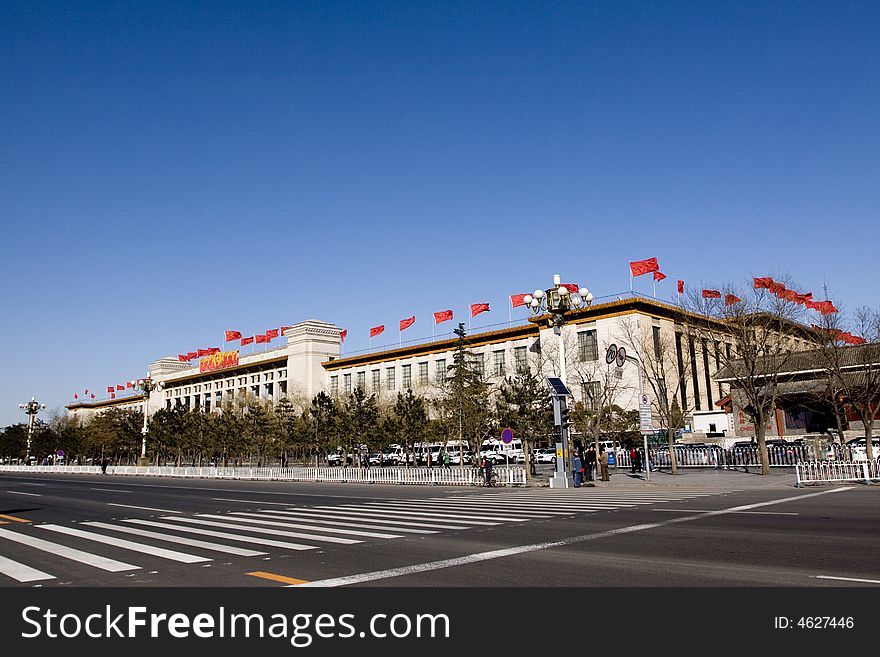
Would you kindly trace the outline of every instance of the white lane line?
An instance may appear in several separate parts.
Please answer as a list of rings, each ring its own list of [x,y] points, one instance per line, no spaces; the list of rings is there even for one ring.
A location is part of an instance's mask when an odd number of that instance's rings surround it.
[[[127,490],[114,489],[98,488],[91,488],[91,490],[96,491],[112,492],[123,493],[130,493],[133,491]]]
[[[183,513],[180,511],[163,509],[148,507],[129,505],[114,503],[107,503],[108,505],[118,507],[145,510],[155,511],[165,513]]]
[[[162,518],[165,520],[170,520],[214,527],[232,529],[260,534],[265,534],[289,538],[302,539],[349,545],[364,542],[360,540],[321,535],[270,529],[266,529],[225,522],[201,520],[195,518],[174,516]],[[243,519],[237,518],[230,518],[241,523]]]
[[[449,529],[453,530],[462,529],[469,529],[469,526],[460,524],[438,524],[438,522],[425,520],[411,521],[389,519],[382,517],[377,514],[357,514],[320,510],[310,511],[304,510],[300,512],[290,511],[277,511],[277,513],[289,514],[310,519],[315,516],[321,518],[340,519],[356,521],[367,521],[373,523],[388,525],[394,525],[388,529],[398,530],[398,526],[408,526],[437,529]]]
[[[491,512],[462,508],[460,514],[456,508],[456,513],[450,513],[444,509],[442,513],[442,518],[455,518],[485,520],[504,522],[527,522],[529,518],[514,517],[506,515],[500,516],[491,514],[505,511],[496,507]],[[414,509],[426,509],[425,505],[420,504],[410,505],[406,507],[394,506],[384,503],[370,503],[357,506],[359,507],[384,513],[388,512],[399,513],[406,515],[435,517],[439,514],[434,511],[418,511]]]
[[[5,575],[20,582],[28,582],[55,579],[54,576],[9,559],[0,555],[0,574]]]
[[[45,486],[48,484],[41,483],[23,482],[19,482],[15,485],[36,486]]]
[[[7,489],[6,493],[29,496],[34,496],[38,497],[43,495],[37,494],[18,491],[8,491]]]
[[[734,513],[739,514],[762,515],[781,515],[796,516],[800,514],[796,512],[777,512],[755,511],[743,511]],[[660,512],[694,513],[704,513],[709,512],[712,510],[704,509],[653,509],[653,511]]]
[[[0,529],[0,538],[5,538],[51,554],[111,572],[116,572],[139,569],[140,567],[89,553],[59,544],[50,542],[27,535]]]
[[[320,531],[333,533],[384,539],[401,538],[401,535],[337,528],[326,527],[297,523],[288,518],[286,522],[268,519],[264,517],[254,518],[242,518],[237,516],[232,519],[245,523],[257,525],[274,526],[284,528]],[[223,520],[230,519],[230,516],[210,514],[197,514],[198,517],[217,519]]]
[[[365,505],[343,505],[340,507],[314,507],[319,509],[330,508],[337,508],[350,513],[367,513],[387,515],[394,517],[411,517],[416,516],[421,517],[435,518],[439,515],[435,513],[408,511],[369,507]],[[490,522],[488,517],[474,516],[458,514],[444,514],[441,520],[450,520],[454,522],[459,522],[475,525],[496,525],[508,519],[497,517],[491,518],[495,522]]]
[[[738,506],[693,516],[686,516],[657,522],[629,526],[607,531],[573,537],[556,541],[527,545],[466,555],[461,557],[384,570],[309,582],[294,586],[313,587],[335,587],[385,579],[475,563],[543,550],[564,547],[575,544],[609,537],[623,535],[742,511],[851,490],[854,487],[843,487],[829,490],[760,503]]]
[[[570,511],[545,510],[536,508],[541,505],[533,504],[509,504],[505,502],[479,503],[459,503],[433,502],[428,503],[420,502],[393,503],[394,509],[436,509],[444,512],[449,509],[482,513],[487,510],[495,512],[505,512],[511,510],[516,511],[518,515],[528,517],[547,517],[551,515],[568,515]],[[575,508],[574,505],[565,505],[565,508]]]
[[[212,559],[156,547],[149,545],[111,537],[57,525],[48,524],[36,526],[39,528],[88,540],[154,556],[184,563],[194,563],[210,561]]]
[[[274,515],[276,514],[287,513],[268,509],[269,513],[263,512],[259,516],[283,520],[306,520],[311,523],[331,525],[341,525],[354,528],[363,529],[391,530],[395,532],[403,533],[422,534],[432,534],[439,533],[435,530],[430,530],[396,526],[389,526],[386,524],[372,524],[366,523],[361,519],[348,519],[344,517],[336,519],[329,519],[325,517],[317,518],[308,514],[303,514],[291,513],[288,515]],[[258,515],[252,513],[242,512],[231,512],[231,515]]]
[[[857,578],[838,577],[832,576],[825,576],[819,575],[817,576],[812,576],[818,579],[824,579],[842,581],[850,581],[854,582],[876,584],[880,584],[880,580],[865,579]]]
[[[241,556],[258,556],[266,553],[251,550],[183,537],[131,527],[116,525],[94,521],[81,523],[86,525],[144,537],[157,539],[163,541],[221,552]]]
[[[290,506],[289,502],[284,503],[272,502],[253,500],[246,500],[227,498],[212,498],[213,500],[218,501],[226,501],[242,503],[250,504],[263,505],[271,505],[286,506]]]
[[[213,531],[193,527],[189,527],[139,519],[123,519],[124,522],[159,528],[169,530],[219,538],[240,542],[299,551],[317,549],[317,546],[311,545],[297,544],[281,541],[263,539],[224,532]]]

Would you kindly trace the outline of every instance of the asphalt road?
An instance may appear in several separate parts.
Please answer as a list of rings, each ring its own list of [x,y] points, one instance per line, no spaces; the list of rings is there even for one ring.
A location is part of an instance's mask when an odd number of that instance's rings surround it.
[[[880,542],[880,488],[855,485],[806,489],[786,488],[745,490],[684,485],[666,489],[637,486],[559,490],[543,488],[505,489],[200,480],[136,477],[4,474],[0,478],[0,586],[91,587],[175,586],[276,587],[287,585],[443,587],[460,586],[784,587],[878,586],[880,577],[876,556]]]

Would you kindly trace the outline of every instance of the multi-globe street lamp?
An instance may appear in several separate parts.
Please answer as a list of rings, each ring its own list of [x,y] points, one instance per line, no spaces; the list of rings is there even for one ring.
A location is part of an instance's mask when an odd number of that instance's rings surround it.
[[[30,455],[32,443],[32,436],[37,414],[41,410],[46,410],[46,405],[36,401],[34,396],[31,401],[24,404],[19,404],[19,408],[27,413],[29,417],[26,448],[26,464],[30,466]]]
[[[555,473],[550,486],[569,487],[569,450],[567,426],[568,422],[568,413],[564,395],[568,394],[567,384],[565,343],[561,328],[567,321],[566,315],[568,311],[590,306],[594,297],[587,288],[563,285],[559,274],[555,274],[553,278],[554,286],[546,290],[536,289],[533,294],[527,294],[523,299],[532,313],[536,315],[550,314],[548,324],[558,337],[559,367],[560,379],[562,394],[554,394],[554,420],[557,425],[556,440],[557,455]]]
[[[144,421],[142,431],[142,447],[139,465],[143,466],[147,466],[148,462],[146,454],[146,442],[148,431],[149,401],[150,395],[153,391],[162,389],[165,384],[161,381],[153,381],[149,376],[137,382],[136,387],[142,391],[144,400],[143,409]]]

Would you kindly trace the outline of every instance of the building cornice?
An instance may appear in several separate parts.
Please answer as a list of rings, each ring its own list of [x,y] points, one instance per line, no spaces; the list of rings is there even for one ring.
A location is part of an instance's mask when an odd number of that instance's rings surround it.
[[[104,408],[134,403],[142,402],[144,398],[143,394],[128,396],[122,398],[105,400],[93,402],[79,402],[65,406],[66,410],[89,409]]]

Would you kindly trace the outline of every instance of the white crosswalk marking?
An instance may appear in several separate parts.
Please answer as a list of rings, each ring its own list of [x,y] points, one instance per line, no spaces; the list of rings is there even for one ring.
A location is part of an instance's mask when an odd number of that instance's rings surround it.
[[[463,525],[439,524],[439,522],[426,520],[418,521],[413,521],[395,520],[375,517],[377,514],[366,514],[369,518],[363,518],[362,515],[355,515],[356,512],[336,511],[330,510],[335,507],[328,507],[330,508],[312,510],[306,508],[282,512],[288,514],[294,514],[298,516],[328,518],[335,518],[359,521],[366,521],[395,526],[391,528],[398,532],[398,526],[419,527],[430,527],[433,529],[466,529],[469,527]]]
[[[388,515],[395,517],[436,517],[437,513],[425,512],[395,511],[392,509],[370,509],[364,505],[343,505],[339,507],[329,507],[332,508],[340,508],[349,513],[363,515],[378,514],[380,511],[383,516]],[[495,521],[486,521],[486,519],[481,520],[479,516],[472,516],[460,515],[444,515],[444,519],[450,519],[454,521],[460,521],[465,524],[490,526],[499,524],[505,518],[494,518]],[[313,508],[321,509],[326,508],[318,506]]]
[[[258,513],[248,512],[231,512],[231,515],[252,516],[283,520],[290,520],[305,519],[310,523],[326,525],[340,525],[357,529],[392,530],[400,534],[410,533],[415,534],[434,534],[438,531],[395,526],[391,527],[380,524],[365,524],[359,521],[353,522],[344,518],[338,519],[328,519],[324,516],[318,516],[311,514],[274,510],[268,511],[262,510]]]
[[[279,541],[268,539],[257,538],[226,532],[215,531],[194,527],[190,527],[160,522],[138,519],[124,519],[123,522],[136,524],[168,530],[184,532],[231,540],[237,542],[242,542],[259,545],[299,551],[317,549],[318,546],[312,545],[297,544],[283,541]]]
[[[61,557],[111,572],[116,572],[139,569],[140,567],[89,553],[83,551],[16,532],[0,529],[0,537]]]
[[[85,525],[148,538],[154,538],[162,541],[195,547],[241,556],[259,556],[267,553],[194,539],[153,531],[95,521],[81,523]]]
[[[28,566],[4,557],[0,554],[0,573],[20,582],[28,582],[55,579],[55,576],[51,575]]]
[[[273,535],[288,538],[292,538],[303,539],[342,544],[352,544],[362,542],[356,539],[349,539],[331,536],[320,535],[261,528],[248,526],[243,527],[241,524],[244,519],[238,518],[229,518],[239,523],[239,524],[227,522],[202,520],[197,518],[173,516],[169,516],[162,519],[195,524],[244,531],[255,533]]]
[[[106,536],[59,525],[46,524],[37,526],[38,528],[69,535],[129,550],[185,563],[196,563],[212,560],[207,558],[130,541]]]
[[[259,518],[232,518],[240,522],[259,525],[274,526],[287,528],[322,531],[367,537],[385,539],[400,538],[401,535],[337,528],[322,527],[292,522],[293,521],[282,522],[266,518],[266,515]],[[201,514],[197,514],[199,518],[229,519],[230,515]]]

